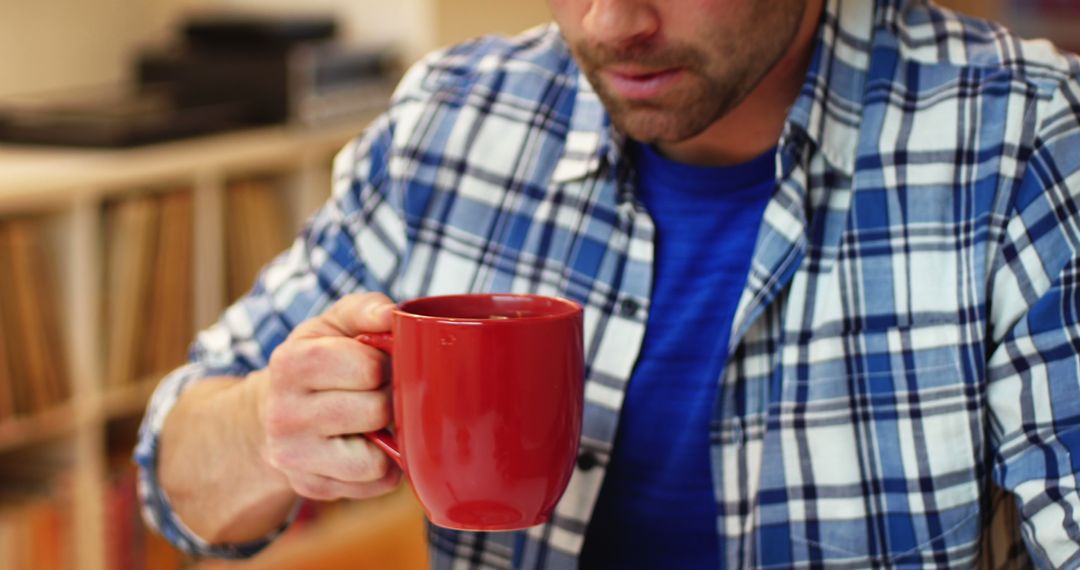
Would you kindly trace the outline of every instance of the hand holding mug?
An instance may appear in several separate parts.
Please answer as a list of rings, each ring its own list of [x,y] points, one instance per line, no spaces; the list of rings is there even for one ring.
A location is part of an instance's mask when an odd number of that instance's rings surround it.
[[[382,352],[353,340],[360,333],[374,333],[390,330],[392,301],[380,293],[347,295],[329,308],[326,313],[300,324],[274,352],[268,366],[261,411],[265,434],[264,458],[285,476],[295,493],[310,499],[366,498],[383,494],[393,489],[400,479],[400,470],[380,449],[359,434],[381,430],[388,425],[391,415],[388,357]]]
[[[489,531],[519,529],[546,522],[569,481],[577,452],[583,409],[583,317],[581,305],[562,299],[535,295],[479,294],[420,298],[394,306],[384,295],[366,294],[345,297],[321,316],[299,326],[271,357],[264,410],[267,461],[283,473],[296,493],[312,499],[363,498],[391,491],[404,470],[420,503],[433,523],[452,528]],[[392,357],[393,412],[387,378],[389,353]],[[395,434],[385,430],[393,417]]]

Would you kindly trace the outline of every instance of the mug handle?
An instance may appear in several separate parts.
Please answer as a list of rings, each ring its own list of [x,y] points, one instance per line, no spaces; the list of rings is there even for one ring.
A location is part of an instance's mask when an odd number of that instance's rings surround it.
[[[363,433],[362,435],[386,453],[398,466],[404,470],[404,465],[398,444],[394,435],[387,429],[383,429],[376,432]],[[393,338],[391,333],[385,332],[381,333],[363,333],[356,336],[355,340],[389,354],[393,354]]]

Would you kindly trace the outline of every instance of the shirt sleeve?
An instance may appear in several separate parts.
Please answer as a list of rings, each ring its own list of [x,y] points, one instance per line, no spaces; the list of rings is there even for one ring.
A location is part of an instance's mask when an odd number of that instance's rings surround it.
[[[146,522],[184,552],[199,557],[241,558],[255,554],[283,531],[289,522],[267,537],[247,544],[210,544],[192,532],[175,514],[160,483],[157,471],[159,436],[166,417],[186,388],[204,379],[217,376],[245,377],[249,372],[265,367],[274,348],[302,321],[319,314],[340,297],[358,291],[387,291],[402,255],[403,239],[398,215],[383,194],[392,130],[389,114],[374,122],[362,137],[345,146],[334,159],[332,198],[310,219],[291,247],[263,268],[251,291],[226,310],[218,322],[198,334],[190,353],[190,362],[166,376],[155,390],[142,423],[133,457],[139,468],[139,493]]]
[[[1013,193],[1013,204],[991,269],[989,303],[992,349],[987,367],[990,442],[993,446],[993,478],[998,485],[1015,496],[1021,520],[1021,533],[1036,564],[1042,568],[1080,567],[1080,366],[1080,83],[1074,80],[1066,82],[1045,104],[1024,174]]]

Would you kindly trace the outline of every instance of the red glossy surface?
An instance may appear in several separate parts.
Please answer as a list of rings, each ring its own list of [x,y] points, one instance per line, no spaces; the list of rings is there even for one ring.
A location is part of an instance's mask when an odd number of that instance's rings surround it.
[[[524,528],[546,521],[571,477],[580,435],[583,398],[582,308],[572,302],[546,297],[497,294],[433,297],[403,303],[394,313],[392,340],[375,335],[362,339],[376,346],[392,344],[395,439],[371,435],[385,450],[400,452],[400,462],[431,522],[446,527],[471,530],[504,530]]]

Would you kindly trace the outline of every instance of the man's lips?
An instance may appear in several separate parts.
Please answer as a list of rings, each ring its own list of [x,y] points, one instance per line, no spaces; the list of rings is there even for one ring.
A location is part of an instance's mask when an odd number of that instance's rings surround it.
[[[630,68],[613,68],[604,69],[602,73],[612,91],[621,97],[627,99],[642,100],[658,97],[671,88],[683,73],[683,68],[672,68],[661,70],[641,70]]]

